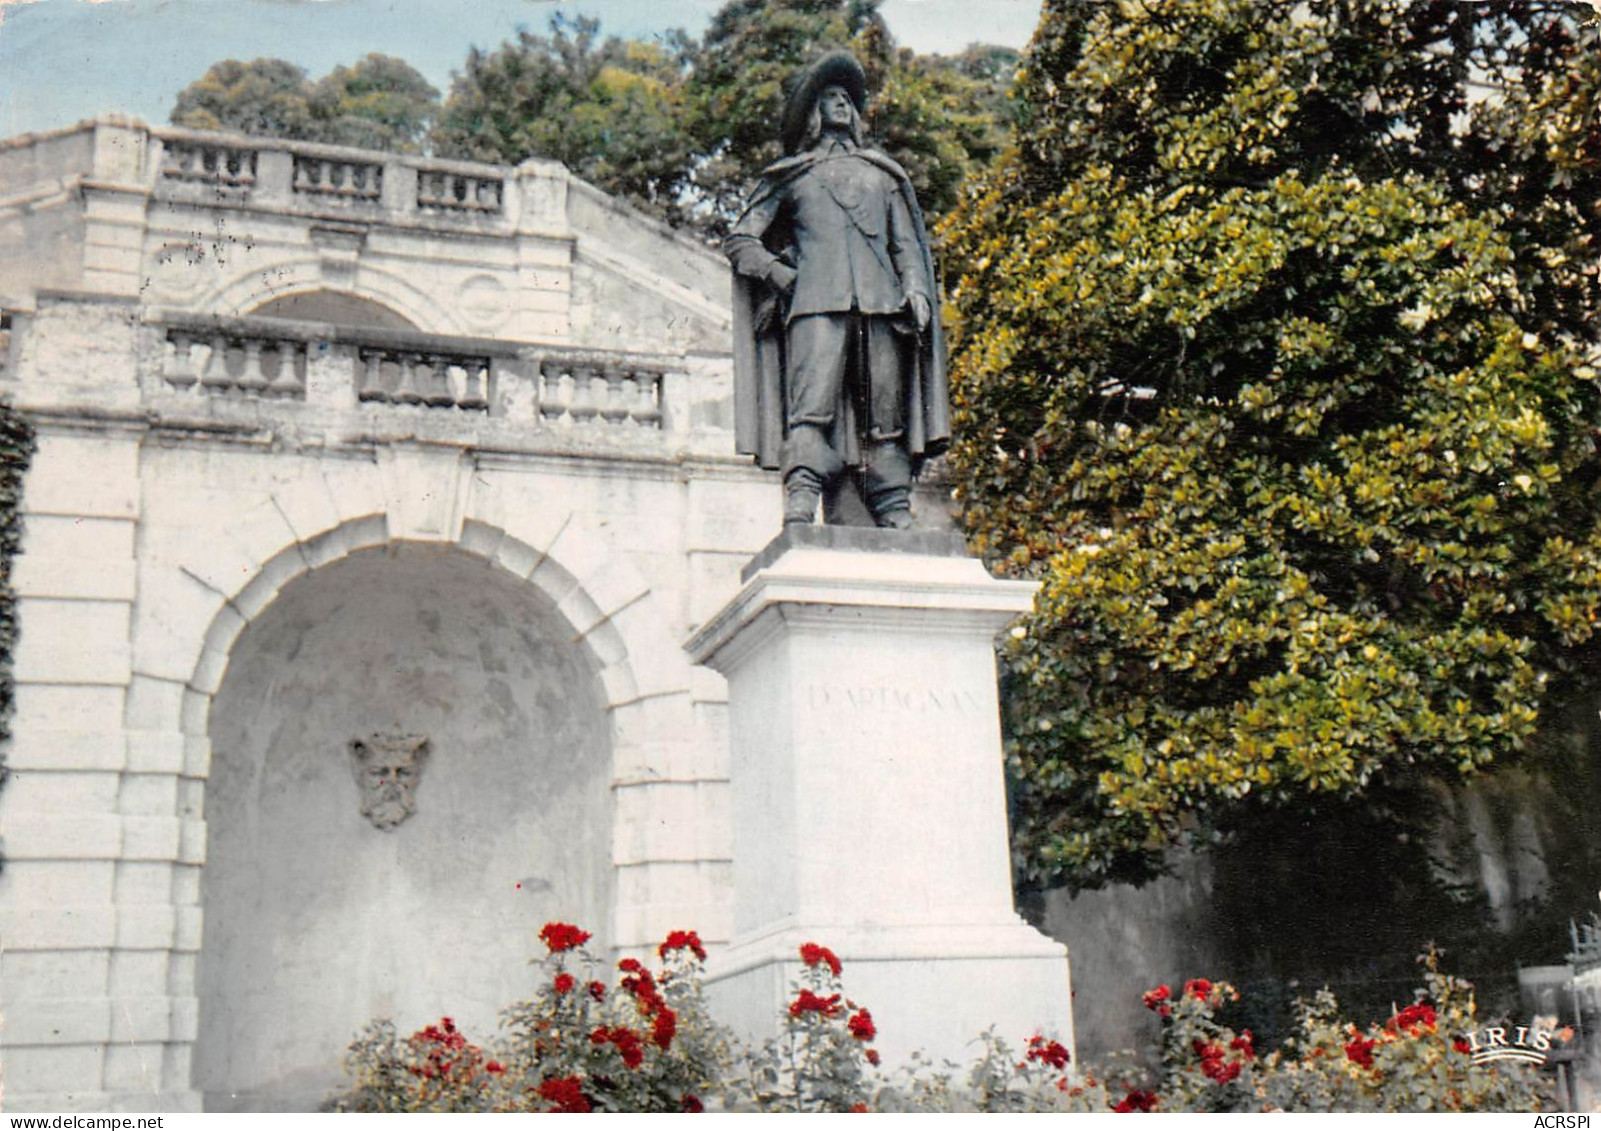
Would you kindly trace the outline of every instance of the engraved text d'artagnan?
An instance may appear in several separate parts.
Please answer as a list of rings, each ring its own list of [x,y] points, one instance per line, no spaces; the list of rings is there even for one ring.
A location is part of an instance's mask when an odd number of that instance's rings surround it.
[[[920,716],[958,715],[981,711],[982,707],[977,694],[971,690],[912,688],[880,684],[851,685],[840,683],[815,683],[804,686],[807,706],[816,711],[846,709],[862,712],[910,714]]]

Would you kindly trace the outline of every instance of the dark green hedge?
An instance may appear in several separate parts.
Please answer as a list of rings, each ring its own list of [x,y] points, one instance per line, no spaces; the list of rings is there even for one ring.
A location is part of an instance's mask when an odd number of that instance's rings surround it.
[[[9,722],[14,702],[12,667],[18,635],[16,599],[11,584],[12,563],[21,548],[22,532],[21,505],[23,478],[31,459],[35,445],[33,429],[23,415],[4,403],[0,403],[0,743],[10,738]],[[0,785],[8,774],[4,759],[4,748],[0,746]]]

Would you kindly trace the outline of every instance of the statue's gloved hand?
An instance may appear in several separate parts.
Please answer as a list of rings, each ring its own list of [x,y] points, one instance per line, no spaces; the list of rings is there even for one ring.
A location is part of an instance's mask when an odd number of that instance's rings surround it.
[[[915,319],[917,329],[919,333],[927,330],[931,321],[931,308],[929,300],[921,294],[914,293],[909,297],[908,301]]]
[[[768,272],[767,279],[770,285],[781,294],[788,296],[793,292],[797,275],[795,269],[780,261],[774,263]]]

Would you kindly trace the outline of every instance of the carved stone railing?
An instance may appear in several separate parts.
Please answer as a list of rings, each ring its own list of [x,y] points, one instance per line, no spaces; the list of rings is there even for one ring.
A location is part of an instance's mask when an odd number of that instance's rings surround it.
[[[540,359],[538,379],[538,411],[544,422],[557,427],[580,427],[595,423],[651,429],[662,427],[662,386],[665,368],[638,359],[631,361],[616,355],[584,353],[550,353]]]
[[[366,327],[346,326],[247,316],[227,318],[154,308],[147,317],[153,329],[153,361],[143,384],[147,394],[222,401],[244,399],[314,402],[335,410],[365,409],[518,418],[531,427],[597,434],[662,431],[666,425],[666,388],[669,376],[681,369],[671,358],[615,351],[595,351]]]
[[[498,213],[503,209],[505,180],[502,176],[471,175],[439,169],[418,168],[416,202],[419,208],[461,212]]]
[[[418,405],[430,408],[452,408],[471,411],[488,411],[491,359],[486,356],[385,346],[358,347],[357,397],[361,402],[398,405]]]
[[[225,141],[171,138],[164,143],[161,176],[165,179],[188,182],[198,182],[246,192],[256,183],[257,151],[251,147]]]
[[[328,159],[294,153],[292,190],[297,194],[322,195],[351,199],[376,201],[382,197],[384,168],[381,163]]]
[[[207,395],[246,396],[305,399],[307,359],[306,344],[265,332],[238,327],[168,326],[160,374],[168,386],[179,392],[194,391]]]
[[[506,167],[383,153],[324,144],[166,128],[152,131],[161,146],[157,194],[175,199],[282,209],[313,214],[358,212],[409,215],[432,223],[496,225],[507,215],[511,170]]]

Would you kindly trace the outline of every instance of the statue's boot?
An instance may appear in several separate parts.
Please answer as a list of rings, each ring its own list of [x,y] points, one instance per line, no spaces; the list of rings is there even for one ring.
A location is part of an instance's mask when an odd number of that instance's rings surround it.
[[[893,529],[908,529],[912,524],[910,501],[912,474],[911,458],[900,440],[873,441],[868,447],[866,468],[863,482],[867,505],[878,527]]]
[[[781,452],[785,490],[784,524],[811,524],[814,520],[824,485],[844,470],[843,460],[829,442],[822,428],[808,423],[792,426]]]
[[[808,468],[795,468],[785,478],[785,498],[783,521],[785,525],[800,524],[812,524],[821,498],[823,484],[821,478]]]

